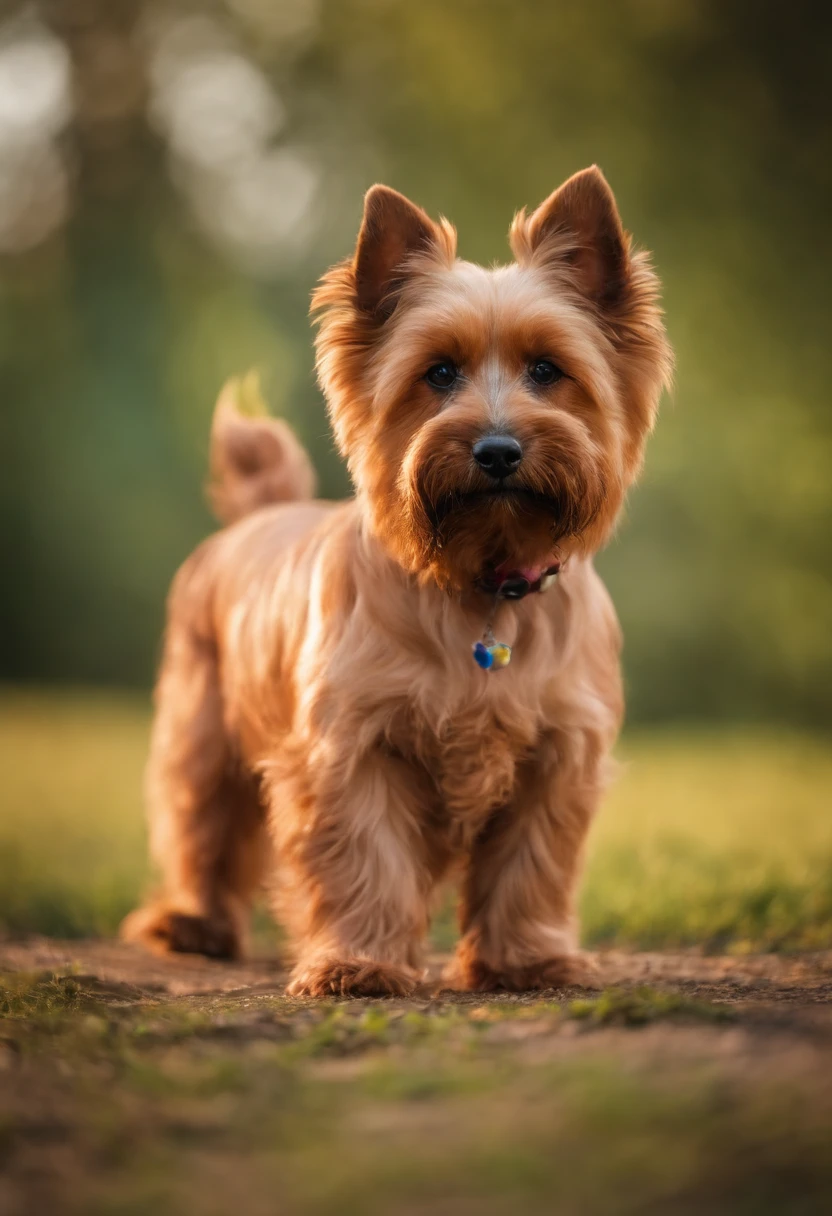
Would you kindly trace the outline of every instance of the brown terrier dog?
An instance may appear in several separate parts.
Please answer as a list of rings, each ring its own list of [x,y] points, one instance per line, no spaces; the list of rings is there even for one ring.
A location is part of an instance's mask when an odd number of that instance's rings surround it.
[[[157,949],[232,956],[240,951],[250,902],[267,869],[274,870],[276,907],[297,951],[290,994],[408,994],[419,980],[432,894],[443,877],[461,875],[460,940],[449,980],[476,990],[547,988],[580,978],[575,911],[576,882],[586,833],[604,786],[605,762],[622,716],[619,625],[591,558],[611,534],[627,489],[636,476],[671,364],[649,259],[631,249],[606,180],[594,166],[570,179],[528,217],[522,211],[511,226],[512,265],[487,270],[455,258],[455,231],[383,185],[369,190],[355,256],[325,274],[312,303],[320,319],[317,368],[336,436],[356,485],[356,498],[341,504],[312,502],[313,476],[307,457],[282,423],[245,419],[221,398],[213,433],[214,504],[230,527],[209,539],[184,563],[171,593],[148,780],[153,852],[165,876],[160,898],[127,919],[124,935]]]

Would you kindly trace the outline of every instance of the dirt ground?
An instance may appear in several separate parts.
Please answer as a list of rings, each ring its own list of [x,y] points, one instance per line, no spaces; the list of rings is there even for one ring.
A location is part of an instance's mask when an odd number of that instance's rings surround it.
[[[646,1212],[815,1215],[832,1207],[832,953],[714,957],[691,953],[599,953],[597,988],[488,996],[450,992],[439,987],[440,957],[432,958],[429,981],[409,1000],[292,1001],[284,996],[285,971],[274,957],[227,965],[189,956],[160,960],[114,941],[57,941],[39,938],[0,944],[0,1211],[18,1216],[37,1211],[108,1216],[216,1216],[242,1206],[247,1215],[283,1213],[555,1212],[585,1216]]]
[[[600,991],[610,985],[650,985],[681,992],[690,997],[755,1010],[763,1021],[770,1017],[773,1026],[823,1025],[828,1015],[832,1031],[832,951],[787,955],[710,956],[695,952],[647,952],[603,951],[593,955],[598,969],[595,985]],[[57,972],[90,975],[105,983],[126,984],[153,997],[192,997],[239,991],[282,993],[287,974],[278,958],[262,957],[235,963],[217,962],[197,956],[156,957],[114,940],[63,941],[35,937],[21,942],[0,943],[0,972]],[[483,994],[458,993],[442,988],[438,979],[445,958],[437,954],[431,958],[428,978],[411,1000],[419,1008],[429,999],[456,1004],[483,1004]],[[527,1003],[540,999],[540,994],[516,995],[501,994],[487,1000]],[[586,994],[586,989],[562,989],[557,994],[561,998]],[[298,1000],[299,1007],[312,1003]]]

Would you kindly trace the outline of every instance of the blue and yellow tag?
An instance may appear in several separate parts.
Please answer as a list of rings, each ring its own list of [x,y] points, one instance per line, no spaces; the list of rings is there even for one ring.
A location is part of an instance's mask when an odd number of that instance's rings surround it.
[[[478,666],[485,670],[497,670],[508,666],[511,660],[511,647],[506,644],[496,642],[489,644],[479,641],[473,645],[473,657]]]

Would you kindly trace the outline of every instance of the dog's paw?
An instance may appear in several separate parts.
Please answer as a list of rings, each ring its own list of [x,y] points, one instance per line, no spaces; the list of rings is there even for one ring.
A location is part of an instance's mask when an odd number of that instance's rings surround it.
[[[375,962],[359,958],[342,961],[333,959],[319,960],[308,965],[299,964],[286,990],[289,996],[304,996],[320,998],[334,996],[382,996],[401,997],[410,995],[414,991],[419,979],[418,973],[409,968]]]
[[[536,991],[569,987],[597,987],[597,965],[590,956],[577,952],[543,959],[523,966],[507,965],[495,967],[476,957],[471,957],[454,960],[445,977],[452,986],[476,992],[510,991],[515,992]]]
[[[135,942],[156,954],[181,953],[201,954],[214,959],[235,959],[240,957],[241,949],[239,938],[229,920],[217,917],[213,918],[190,915],[162,906],[150,906],[136,910],[127,917],[120,928],[123,940]]]

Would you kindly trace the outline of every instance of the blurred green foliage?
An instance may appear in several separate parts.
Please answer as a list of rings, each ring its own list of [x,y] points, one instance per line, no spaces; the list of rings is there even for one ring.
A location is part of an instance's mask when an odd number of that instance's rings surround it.
[[[505,234],[514,209],[536,203],[573,170],[598,161],[616,190],[625,222],[655,255],[678,359],[678,388],[665,408],[622,534],[601,561],[624,621],[631,718],[693,717],[791,720],[817,726],[832,720],[832,513],[829,304],[832,9],[749,0],[488,0],[339,0],[192,4],[53,0],[40,5],[38,18],[67,52],[75,106],[56,144],[70,169],[68,214],[43,240],[0,257],[0,560],[6,575],[0,611],[0,664],[11,679],[147,684],[152,676],[166,585],[178,563],[212,524],[201,500],[211,408],[223,378],[257,365],[274,409],[292,421],[314,453],[325,495],[348,491],[314,383],[306,301],[319,273],[352,248],[365,186],[383,179],[459,225],[461,255],[486,262],[507,257]],[[237,256],[214,237],[207,190],[188,188],[158,120],[149,28],[184,17],[214,24],[271,87],[284,115],[274,142],[302,149],[319,183],[305,233],[271,260]]]
[[[582,937],[585,944],[660,949],[694,946],[716,951],[826,949],[832,946],[832,820],[825,814],[832,777],[832,757],[819,741],[784,731],[634,731],[621,748],[622,770],[591,833],[587,871],[581,894]],[[141,778],[149,726],[148,707],[134,696],[99,692],[56,694],[5,691],[0,697],[0,772],[4,774],[3,813],[0,817],[0,936],[35,933],[67,938],[111,934],[148,888],[149,878],[141,802]],[[450,951],[457,937],[453,893],[449,890],[430,934],[435,948]],[[253,927],[258,948],[274,948],[275,922],[260,908]]]

